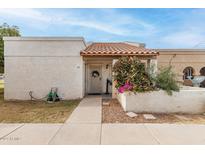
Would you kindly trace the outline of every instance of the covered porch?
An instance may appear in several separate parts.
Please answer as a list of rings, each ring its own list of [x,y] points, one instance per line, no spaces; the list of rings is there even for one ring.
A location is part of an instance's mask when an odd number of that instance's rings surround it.
[[[116,91],[113,84],[112,72],[112,68],[115,63],[118,59],[119,58],[125,56],[137,56],[142,63],[144,64],[146,69],[149,70],[152,66],[152,71],[155,72],[157,71],[157,58],[158,54],[159,53],[154,50],[150,49],[146,49],[144,46],[140,46],[140,44],[118,43],[92,43],[92,44],[88,46],[85,50],[81,51],[81,56],[83,57],[84,65],[84,81],[85,85],[84,92],[85,90],[85,95],[109,95],[113,97],[115,97]]]

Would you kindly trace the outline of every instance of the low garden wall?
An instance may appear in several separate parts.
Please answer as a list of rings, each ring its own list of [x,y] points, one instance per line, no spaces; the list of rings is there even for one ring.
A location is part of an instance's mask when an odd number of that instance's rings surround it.
[[[184,87],[179,91],[181,92],[173,92],[172,96],[168,95],[165,91],[159,90],[161,91],[155,91],[143,93],[137,93],[135,94],[132,92],[117,93],[117,98],[121,104],[125,112],[126,111],[130,111],[138,113],[146,112],[153,113],[186,113],[193,114],[204,113],[205,111],[205,88],[188,87]]]

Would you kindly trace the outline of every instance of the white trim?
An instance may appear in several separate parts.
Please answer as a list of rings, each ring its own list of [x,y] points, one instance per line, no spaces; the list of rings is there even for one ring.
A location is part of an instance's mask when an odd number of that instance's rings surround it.
[[[189,48],[187,49],[155,49],[159,52],[197,52],[195,51],[200,52],[205,52],[205,49],[195,49],[191,48],[193,49]]]
[[[71,41],[84,41],[84,38],[82,37],[3,37],[3,40],[6,41],[45,41],[43,40],[48,41],[57,41],[55,40],[64,41],[68,40]]]

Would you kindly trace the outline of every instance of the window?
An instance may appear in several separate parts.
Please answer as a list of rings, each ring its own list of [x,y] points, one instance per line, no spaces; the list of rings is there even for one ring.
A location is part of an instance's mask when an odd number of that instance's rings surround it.
[[[190,76],[192,80],[193,79],[194,69],[191,67],[186,67],[183,71],[184,76],[183,74],[183,81],[185,79],[189,79]]]

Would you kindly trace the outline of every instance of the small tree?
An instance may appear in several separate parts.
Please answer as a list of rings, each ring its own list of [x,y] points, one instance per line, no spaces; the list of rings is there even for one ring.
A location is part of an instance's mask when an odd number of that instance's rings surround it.
[[[172,71],[172,67],[170,66],[162,68],[161,68],[155,79],[156,87],[157,87],[164,90],[169,94],[167,95],[172,95],[172,91],[179,91],[179,85],[177,84],[176,77],[175,73]]]
[[[4,61],[4,46],[3,37],[8,36],[20,36],[19,28],[16,26],[9,26],[9,25],[5,23],[1,25],[0,28],[0,66],[1,70],[0,68],[0,73],[3,73]]]
[[[116,62],[113,68],[114,76],[114,78],[116,85],[115,85],[119,92],[124,92],[122,91],[127,90],[135,92],[143,92],[153,90],[154,88],[152,83],[147,72],[146,73],[145,65],[142,63],[140,61],[137,57],[122,57]]]

